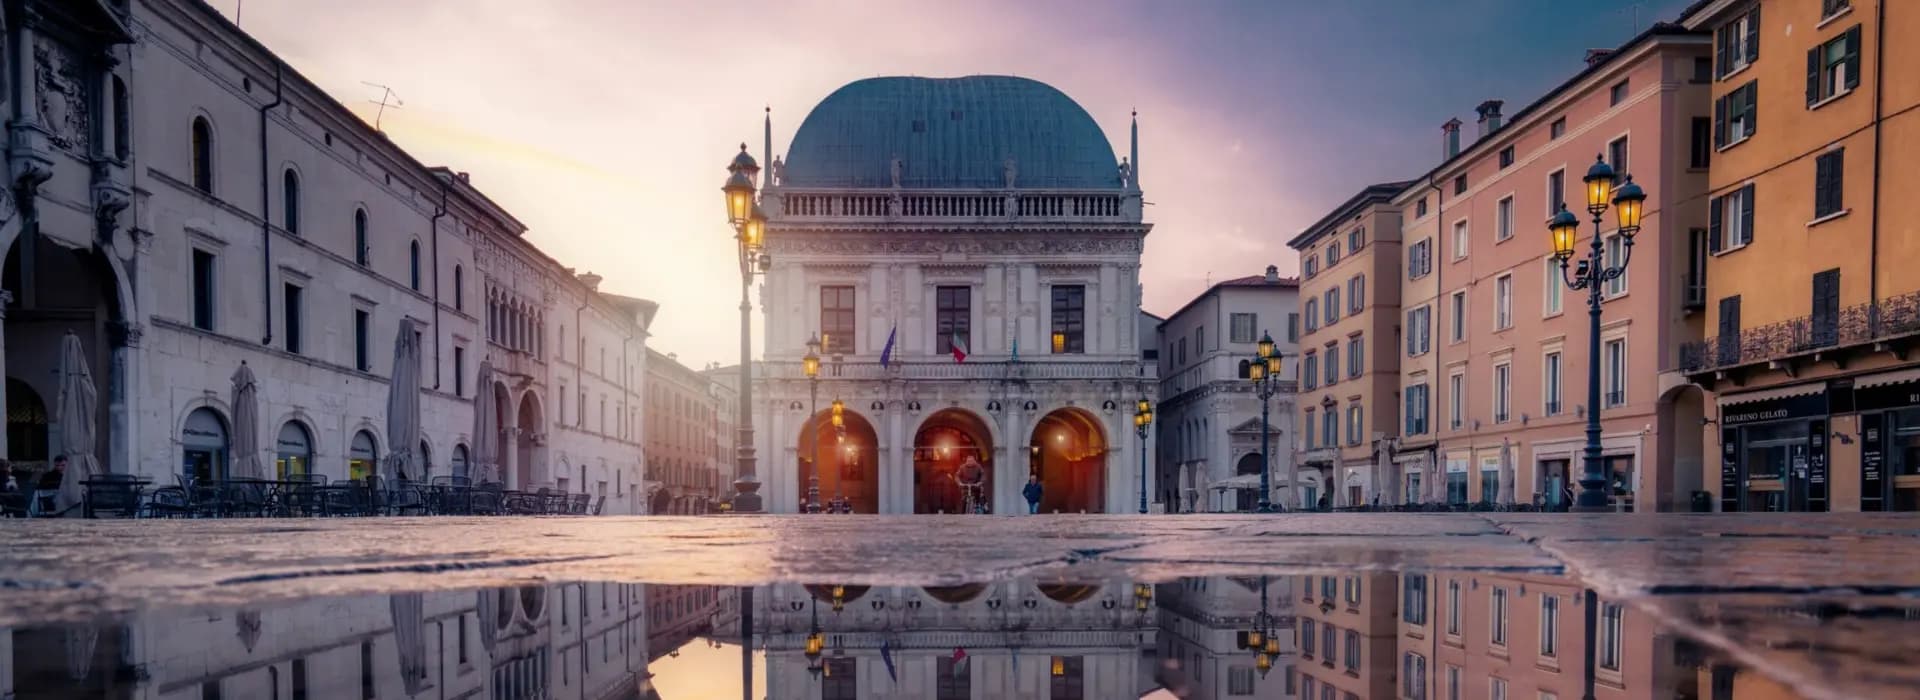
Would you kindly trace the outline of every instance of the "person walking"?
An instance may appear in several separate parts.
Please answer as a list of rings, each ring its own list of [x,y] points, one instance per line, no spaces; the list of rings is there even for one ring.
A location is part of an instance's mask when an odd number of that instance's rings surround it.
[[[1029,506],[1029,514],[1036,514],[1043,494],[1043,488],[1040,483],[1037,475],[1030,475],[1028,483],[1023,487],[1023,495]]]

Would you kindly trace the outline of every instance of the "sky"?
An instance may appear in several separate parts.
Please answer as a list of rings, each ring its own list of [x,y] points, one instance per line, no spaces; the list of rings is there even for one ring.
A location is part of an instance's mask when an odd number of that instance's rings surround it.
[[[1509,115],[1579,71],[1587,48],[1615,47],[1655,20],[1672,21],[1689,0],[1268,0],[1262,2],[1115,0],[671,2],[640,0],[332,0],[318,13],[312,0],[209,0],[297,70],[371,121],[384,84],[403,104],[380,117],[383,132],[422,161],[472,173],[471,182],[531,227],[527,238],[564,264],[603,275],[602,290],[659,301],[649,344],[691,366],[738,362],[738,270],[718,188],[742,140],[761,158],[764,108],[772,109],[774,153],[780,155],[812,105],[846,82],[873,76],[1011,74],[1047,82],[1079,102],[1100,124],[1118,155],[1126,152],[1129,112],[1138,110],[1148,238],[1141,266],[1146,310],[1165,315],[1220,279],[1257,274],[1269,263],[1297,275],[1299,259],[1284,243],[1367,184],[1419,177],[1439,162],[1442,122],[1458,116],[1472,135],[1475,105],[1501,98]]]

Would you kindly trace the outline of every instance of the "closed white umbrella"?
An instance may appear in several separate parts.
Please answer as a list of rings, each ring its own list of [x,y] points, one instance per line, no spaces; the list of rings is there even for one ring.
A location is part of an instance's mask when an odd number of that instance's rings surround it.
[[[233,414],[233,451],[235,458],[232,475],[247,478],[265,478],[266,474],[260,452],[257,386],[255,374],[243,360],[231,378],[231,406]]]
[[[1510,438],[1503,438],[1503,443],[1501,451],[1501,490],[1500,495],[1501,503],[1508,505],[1513,505],[1515,501],[1516,485],[1517,476],[1513,453],[1513,448]]]
[[[494,652],[499,632],[497,617],[501,608],[498,602],[501,590],[491,589],[481,589],[476,592],[477,597],[475,613],[477,620],[481,643],[490,658]]]
[[[415,337],[416,324],[412,318],[401,318],[395,343],[394,360],[390,381],[387,408],[387,433],[389,452],[384,465],[384,478],[390,480],[400,477],[417,478],[421,476],[417,468],[420,425],[420,362],[419,345]]]
[[[93,478],[100,470],[95,453],[95,415],[97,403],[97,391],[86,362],[85,354],[80,339],[70,330],[63,338],[60,359],[60,377],[56,416],[61,429],[60,453],[68,458],[68,470],[60,484],[60,507],[64,509],[80,502],[82,492],[80,481]]]
[[[1398,482],[1393,476],[1392,460],[1395,439],[1382,437],[1379,441],[1374,468],[1374,489],[1380,503],[1389,506],[1394,505],[1397,500],[1394,492]]]
[[[398,660],[406,695],[416,695],[425,689],[427,676],[426,659],[427,653],[424,635],[424,595],[418,592],[390,595],[390,603]]]
[[[473,401],[474,425],[470,439],[469,470],[473,483],[495,481],[494,466],[497,461],[498,417],[495,412],[493,382],[493,371],[489,362],[483,360],[478,367]]]

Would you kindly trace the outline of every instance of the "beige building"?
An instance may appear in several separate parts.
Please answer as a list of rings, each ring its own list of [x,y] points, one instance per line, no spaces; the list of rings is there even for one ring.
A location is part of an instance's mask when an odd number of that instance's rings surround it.
[[[1364,573],[1355,575],[1300,576],[1295,583],[1300,598],[1294,603],[1296,636],[1294,661],[1289,676],[1298,676],[1297,685],[1290,679],[1289,686],[1297,687],[1299,698],[1394,698],[1398,636],[1398,577],[1390,573]]]
[[[1399,309],[1400,303],[1401,213],[1389,200],[1410,185],[1407,181],[1368,186],[1287,243],[1302,256],[1299,386],[1297,397],[1302,494],[1290,507],[1311,506],[1323,502],[1341,507],[1368,504],[1385,477],[1376,475],[1376,455],[1383,439],[1399,435]]]

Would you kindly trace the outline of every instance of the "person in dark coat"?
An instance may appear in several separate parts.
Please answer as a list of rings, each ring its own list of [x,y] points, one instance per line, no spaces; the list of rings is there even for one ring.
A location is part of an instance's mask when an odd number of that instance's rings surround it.
[[[1036,514],[1040,502],[1043,494],[1043,488],[1039,480],[1037,475],[1030,475],[1028,483],[1023,487],[1023,495],[1029,506],[1029,514]]]

